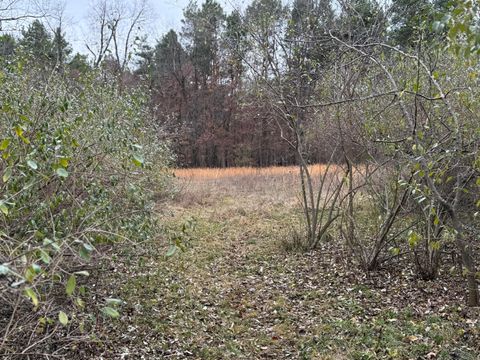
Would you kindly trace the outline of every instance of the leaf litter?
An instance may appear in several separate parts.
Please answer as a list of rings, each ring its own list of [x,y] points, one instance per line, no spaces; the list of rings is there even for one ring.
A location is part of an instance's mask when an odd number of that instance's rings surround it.
[[[457,276],[444,272],[437,281],[421,281],[406,267],[400,266],[366,274],[351,262],[342,245],[333,241],[312,252],[285,252],[278,243],[291,227],[299,225],[298,208],[291,202],[279,202],[267,191],[255,196],[230,189],[217,194],[207,202],[189,200],[186,204],[176,199],[161,205],[161,221],[166,227],[179,228],[188,219],[195,219],[197,227],[185,251],[166,258],[170,241],[161,237],[150,243],[119,250],[115,269],[103,280],[106,296],[119,298],[124,301],[119,320],[106,325],[93,352],[103,354],[98,359],[396,359],[480,359],[480,310],[464,307],[462,282]]]

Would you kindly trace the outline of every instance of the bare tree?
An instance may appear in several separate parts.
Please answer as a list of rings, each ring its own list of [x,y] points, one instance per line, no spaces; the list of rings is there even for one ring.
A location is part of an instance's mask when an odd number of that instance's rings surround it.
[[[86,46],[93,58],[94,67],[98,67],[106,57],[111,56],[119,70],[122,71],[129,65],[135,43],[139,38],[140,33],[148,23],[151,18],[152,11],[147,0],[126,1],[122,0],[111,1],[107,0],[97,0],[92,3],[88,17],[90,24],[90,28],[94,37],[87,42]]]
[[[34,0],[30,1],[22,0],[0,0],[0,31],[5,30],[10,30],[18,28],[20,23],[33,19],[39,19],[47,17],[50,13],[51,3],[47,0]]]
[[[407,52],[380,41],[373,42],[367,41],[360,44],[347,42],[331,33],[331,37],[347,51],[351,51],[366,59],[383,73],[384,82],[397,94],[392,103],[399,109],[397,115],[403,117],[406,127],[402,137],[394,142],[404,145],[400,153],[406,166],[412,166],[416,169],[414,180],[410,185],[414,192],[422,191],[422,198],[437,202],[445,212],[446,216],[436,220],[451,229],[466,272],[468,286],[467,303],[471,306],[477,306],[479,302],[478,286],[472,246],[468,239],[468,226],[471,210],[465,205],[473,201],[468,198],[469,188],[479,174],[475,167],[475,155],[478,148],[478,137],[472,136],[477,119],[462,104],[461,97],[451,97],[447,95],[453,91],[459,94],[472,89],[455,88],[445,91],[442,82],[427,61],[420,44],[415,52]],[[396,71],[394,65],[400,61],[416,71],[409,74]],[[401,85],[410,76],[415,85],[411,90]],[[448,84],[448,77],[443,81]]]

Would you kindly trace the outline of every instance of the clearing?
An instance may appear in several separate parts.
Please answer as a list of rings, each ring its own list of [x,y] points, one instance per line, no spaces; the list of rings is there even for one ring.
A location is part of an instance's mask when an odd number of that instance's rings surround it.
[[[316,251],[307,253],[285,251],[285,242],[293,237],[291,230],[301,225],[296,189],[297,185],[296,170],[292,168],[255,170],[246,168],[231,170],[185,170],[176,172],[180,196],[159,203],[160,220],[171,240],[178,238],[186,249],[166,258],[168,246],[165,238],[137,246],[129,246],[117,255],[117,264],[107,285],[106,296],[119,297],[125,301],[120,319],[104,329],[103,359],[176,359],[478,359],[480,355],[480,327],[478,310],[463,307],[463,282],[445,272],[437,282],[420,281],[410,272],[387,272],[366,274],[351,264],[343,245],[333,240]]]

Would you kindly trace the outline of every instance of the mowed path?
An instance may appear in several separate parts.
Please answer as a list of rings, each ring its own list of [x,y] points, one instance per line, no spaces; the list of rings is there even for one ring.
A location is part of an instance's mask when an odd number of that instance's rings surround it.
[[[128,260],[118,264],[117,273],[122,274],[117,283],[121,287],[117,295],[126,301],[121,321],[110,329],[117,336],[109,344],[103,358],[149,359],[393,359],[441,358],[475,359],[480,352],[478,348],[479,328],[471,322],[472,315],[456,304],[461,290],[443,282],[424,284],[412,281],[408,273],[397,277],[386,274],[373,274],[367,277],[350,264],[339,244],[327,244],[317,251],[308,253],[285,252],[282,242],[291,237],[292,229],[301,229],[294,174],[247,174],[226,177],[182,177],[179,182],[181,193],[176,199],[159,205],[160,219],[170,240],[177,238],[186,250],[166,258],[166,237],[123,254]],[[451,307],[443,304],[453,299]],[[188,230],[182,232],[185,223]]]

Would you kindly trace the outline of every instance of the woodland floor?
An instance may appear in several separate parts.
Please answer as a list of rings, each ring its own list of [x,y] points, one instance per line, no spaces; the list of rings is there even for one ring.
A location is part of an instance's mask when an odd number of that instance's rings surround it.
[[[457,275],[442,274],[438,281],[426,282],[416,279],[407,266],[398,263],[396,272],[385,270],[367,275],[350,263],[341,246],[332,241],[317,251],[308,253],[286,252],[280,244],[300,221],[294,179],[278,175],[180,179],[180,195],[174,199],[159,203],[160,220],[171,237],[189,220],[196,224],[184,251],[168,257],[165,237],[141,246],[127,248],[120,254],[106,286],[106,295],[120,298],[125,301],[121,318],[104,329],[104,339],[101,343],[102,359],[412,359],[480,359],[480,310],[463,307],[463,283]]]

